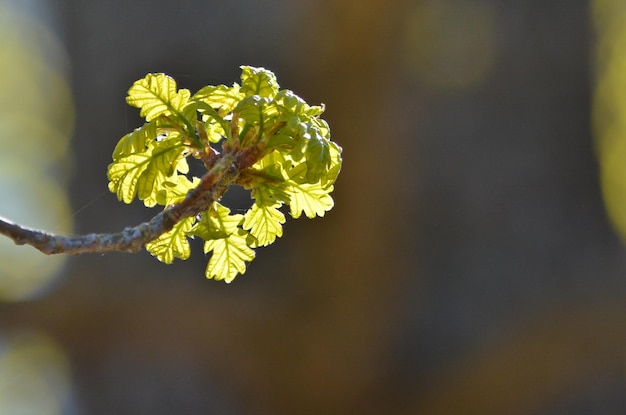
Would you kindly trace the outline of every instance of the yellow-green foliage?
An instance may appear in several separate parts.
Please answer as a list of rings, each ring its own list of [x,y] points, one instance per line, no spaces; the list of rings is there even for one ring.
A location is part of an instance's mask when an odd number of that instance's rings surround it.
[[[250,190],[254,202],[246,214],[232,214],[228,208],[216,202],[201,214],[176,223],[173,229],[146,245],[149,252],[165,263],[171,263],[175,258],[186,259],[191,255],[188,238],[199,237],[205,240],[204,251],[212,253],[206,272],[206,277],[231,282],[237,275],[245,272],[246,264],[256,256],[253,248],[269,245],[282,236],[285,217],[280,210],[284,204],[289,205],[291,217],[297,218],[304,214],[308,217],[322,216],[334,206],[330,194],[341,167],[341,148],[330,140],[330,127],[321,117],[323,106],[310,106],[290,90],[280,90],[275,74],[263,68],[242,66],[241,84],[204,87],[193,95],[187,89],[178,89],[174,79],[164,74],[150,74],[134,83],[128,92],[127,103],[138,108],[147,123],[120,139],[113,153],[113,160],[108,169],[109,188],[122,202],[129,203],[138,198],[147,206],[161,205],[168,206],[181,202],[200,182],[200,178],[191,176],[187,160],[189,156],[202,161],[208,170],[224,154],[233,154],[238,172],[236,183]]]

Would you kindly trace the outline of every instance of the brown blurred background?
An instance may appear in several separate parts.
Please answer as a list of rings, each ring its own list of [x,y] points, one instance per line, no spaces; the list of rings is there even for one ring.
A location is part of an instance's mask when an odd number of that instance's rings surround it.
[[[196,243],[190,260],[165,266],[146,254],[71,257],[62,265],[3,258],[0,277],[25,269],[37,273],[54,268],[54,281],[45,288],[7,297],[0,305],[0,413],[31,405],[44,414],[424,414],[626,414],[626,256],[618,231],[625,211],[626,153],[619,152],[626,137],[626,74],[626,32],[626,6],[619,1],[371,0],[158,1],[0,0],[0,16],[11,11],[37,29],[20,25],[22,60],[3,54],[5,115],[30,83],[17,77],[32,69],[31,58],[52,70],[60,86],[35,75],[33,101],[23,105],[28,119],[44,117],[70,139],[67,150],[41,172],[35,163],[26,170],[53,179],[71,206],[54,217],[48,229],[78,233],[116,231],[148,219],[156,212],[119,203],[106,189],[106,168],[117,139],[142,123],[137,111],[123,102],[129,85],[149,72],[166,72],[193,92],[206,84],[238,82],[239,65],[264,66],[276,72],[282,87],[292,89],[310,103],[325,103],[333,139],[344,148],[344,167],[333,194],[337,206],[323,219],[288,221],[283,239],[259,251],[247,272],[228,285],[203,278],[207,259]],[[33,149],[17,156],[14,141],[31,140],[29,126],[4,136],[4,160],[31,156]],[[246,194],[234,192],[226,197],[233,206],[246,204]],[[23,186],[41,196],[40,178]],[[47,197],[34,203],[43,212],[50,211]],[[25,183],[10,169],[5,181]]]

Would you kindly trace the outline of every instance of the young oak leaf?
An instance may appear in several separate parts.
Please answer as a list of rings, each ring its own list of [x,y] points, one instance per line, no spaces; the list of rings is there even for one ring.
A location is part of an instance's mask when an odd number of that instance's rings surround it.
[[[243,219],[243,215],[237,214],[231,215],[228,208],[216,202],[211,208],[202,214],[200,219],[188,234],[201,237],[205,240],[204,253],[212,252],[206,271],[207,278],[213,278],[217,280],[223,280],[230,282],[239,274],[244,274],[246,267],[246,263],[254,258],[255,253],[250,247],[248,241],[250,234],[239,227]]]
[[[189,217],[177,223],[169,232],[165,233],[155,240],[145,245],[146,249],[159,260],[167,264],[171,264],[175,258],[179,258],[185,260],[189,258],[190,254],[190,246],[187,239],[187,233],[191,228],[194,222],[195,218]]]
[[[160,190],[158,190],[155,196],[157,204],[168,206],[181,202],[190,190],[198,186],[200,182],[200,178],[194,176],[191,181],[185,175],[177,175],[174,177],[163,181]]]
[[[130,204],[135,197],[137,192],[137,184],[140,177],[146,169],[151,155],[148,153],[139,153],[127,156],[120,159],[109,165],[107,175],[109,180],[108,187],[111,192],[116,193],[118,200],[122,201],[125,203]]]
[[[204,253],[212,252],[206,271],[206,277],[218,280],[223,280],[227,283],[232,282],[237,275],[245,273],[246,267],[246,263],[254,259],[255,255],[255,251],[248,246],[247,240],[249,233],[239,228],[236,232],[231,234],[226,238],[215,239],[206,241],[204,245]]]
[[[253,125],[269,124],[276,116],[278,114],[276,106],[272,104],[270,99],[261,97],[257,95],[254,95],[243,98],[233,110],[240,118]]]
[[[307,169],[306,174],[306,178],[309,183],[313,183],[317,182],[325,175],[326,175],[331,164],[331,158],[329,144],[328,140],[323,139],[320,134],[312,134],[308,141],[305,152],[306,165]]]
[[[321,181],[322,186],[325,187],[334,184],[340,172],[342,164],[341,154],[343,149],[333,141],[329,141],[330,159],[330,167],[325,175],[322,176]]]
[[[334,183],[341,169],[342,162],[341,157],[342,148],[332,141],[312,139],[305,142],[305,148],[306,156],[299,159],[297,154],[293,155],[300,150],[295,148],[289,155],[289,159],[291,164],[284,167],[285,173],[291,182],[299,184],[307,183],[311,184],[320,183],[325,190]],[[322,142],[325,149],[323,155],[320,151],[320,157],[314,157],[316,145],[309,146],[313,142]]]
[[[265,156],[251,167],[269,178],[278,183],[286,180],[290,178],[288,172],[292,165],[293,161],[289,154],[286,154],[281,151],[272,151]]]
[[[255,202],[252,207],[248,210],[244,216],[243,228],[250,231],[250,234],[257,239],[257,246],[266,246],[272,244],[277,237],[282,237],[283,231],[282,226],[285,222],[285,215],[277,209],[281,206],[281,204],[267,205],[261,205]]]
[[[230,215],[230,210],[216,201],[211,208],[201,214],[199,219],[189,233],[192,236],[197,236],[207,241],[211,240],[227,238],[239,229],[239,226],[242,222],[244,216],[240,214]]]
[[[149,146],[145,152],[133,154],[120,158],[109,165],[107,174],[109,181],[108,187],[111,192],[116,193],[118,200],[128,204],[137,196],[142,200],[146,200],[146,206],[154,206],[159,188],[165,178],[170,177],[176,172],[177,165],[181,164],[181,159],[184,149],[182,145],[170,145],[158,143],[158,146]]]
[[[290,90],[285,89],[278,92],[275,97],[275,101],[280,108],[283,115],[283,121],[287,121],[294,116],[302,116],[305,120],[319,115],[323,113],[323,106],[309,106],[305,101]]]
[[[238,84],[234,84],[231,88],[224,85],[212,86],[207,86],[199,90],[199,91],[190,99],[197,102],[202,102],[210,106],[223,116],[231,112],[238,103],[245,95],[240,92],[240,88]]]
[[[241,66],[242,71],[241,78],[242,83],[241,88],[241,92],[247,96],[256,95],[263,97],[273,98],[279,92],[279,86],[276,77],[272,72],[262,68],[247,66]]]
[[[192,96],[187,89],[178,90],[174,80],[163,74],[150,74],[134,83],[128,91],[127,103],[138,108],[147,121],[144,126],[122,137],[113,153],[113,162],[108,168],[109,188],[121,200],[129,204],[137,195],[147,207],[158,203],[167,206],[181,202],[192,188],[197,188],[200,178],[187,179],[187,156],[210,152],[212,156],[201,160],[210,165],[216,152],[209,149],[209,143],[217,144],[223,140],[237,144],[222,149],[235,152],[256,144],[259,150],[257,162],[241,173],[241,185],[251,191],[255,202],[245,215],[231,214],[229,209],[216,202],[203,213],[175,224],[171,230],[145,245],[149,252],[163,262],[170,263],[176,258],[188,259],[190,250],[188,239],[197,235],[205,240],[204,251],[211,254],[206,270],[206,277],[231,282],[237,275],[245,273],[247,264],[255,255],[253,248],[270,244],[282,235],[285,216],[278,208],[289,203],[291,216],[295,218],[305,215],[310,218],[323,215],[334,206],[330,194],[341,167],[341,148],[330,140],[330,130],[327,123],[319,117],[324,111],[324,106],[310,106],[291,91],[280,90],[274,73],[262,68],[242,66],[241,85],[205,87]]]
[[[163,187],[166,180],[175,176],[178,171],[182,173],[187,173],[189,168],[186,159],[182,157],[185,150],[183,146],[172,146],[168,142],[156,143],[152,156],[147,167],[140,177],[137,183],[137,197],[144,202],[147,207],[151,207],[157,204],[158,194]]]
[[[140,108],[140,115],[146,118],[147,121],[151,121],[161,115],[165,115],[174,114],[178,115],[182,114],[185,106],[189,100],[190,96],[190,91],[186,89],[177,90],[175,79],[161,73],[156,74],[152,73],[134,83],[129,90],[126,100],[129,105]]]
[[[243,215],[240,214],[230,215],[230,209],[217,202],[215,202],[211,208],[202,213],[201,217],[192,231],[192,234],[196,235],[206,240],[214,239],[225,238],[237,230],[243,219]]]
[[[216,143],[220,142],[223,138],[227,136],[227,130],[224,129],[225,125],[219,122],[207,122],[206,125],[207,137],[210,142]]]
[[[303,212],[309,218],[313,218],[316,216],[323,217],[326,212],[332,209],[334,202],[332,198],[329,194],[333,189],[333,185],[325,188],[319,182],[314,184],[305,183],[299,184],[290,181],[289,186],[289,192],[291,197],[290,204],[290,213],[293,218],[299,218]]]
[[[125,156],[136,153],[144,152],[149,143],[156,138],[156,122],[147,123],[122,137],[116,146],[113,152],[113,159],[117,160]]]

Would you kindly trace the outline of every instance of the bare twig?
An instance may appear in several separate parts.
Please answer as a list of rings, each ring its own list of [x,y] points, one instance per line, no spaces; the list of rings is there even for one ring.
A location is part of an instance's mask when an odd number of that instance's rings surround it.
[[[195,188],[189,191],[184,200],[163,210],[149,221],[133,227],[128,227],[117,233],[105,234],[91,234],[76,236],[63,236],[24,227],[0,217],[0,234],[7,236],[18,245],[31,245],[45,254],[73,254],[115,252],[136,252],[140,250],[147,244],[172,229],[175,224],[186,218],[197,215],[205,210],[225,193],[229,186],[237,180],[240,170],[234,166],[235,157],[231,154],[224,154],[202,178],[200,184]]]

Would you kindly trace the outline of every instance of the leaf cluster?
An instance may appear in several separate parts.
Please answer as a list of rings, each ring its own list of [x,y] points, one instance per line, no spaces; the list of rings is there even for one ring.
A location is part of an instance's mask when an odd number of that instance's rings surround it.
[[[237,184],[249,190],[254,203],[244,214],[234,214],[216,200],[201,214],[178,221],[171,230],[146,245],[147,250],[162,262],[171,263],[175,258],[186,259],[190,256],[189,238],[197,237],[204,240],[204,251],[211,254],[206,271],[206,277],[230,282],[246,270],[246,264],[255,257],[255,248],[269,245],[284,233],[282,227],[286,219],[280,207],[287,205],[292,218],[322,216],[334,206],[330,194],[341,167],[341,148],[331,140],[329,126],[321,117],[324,106],[311,106],[290,90],[280,89],[275,75],[270,70],[242,65],[241,83],[204,87],[192,95],[188,89],[178,89],[175,80],[164,74],[150,74],[134,83],[128,92],[127,103],[140,109],[145,124],[121,138],[113,152],[113,161],[108,168],[109,190],[125,203],[130,203],[137,198],[149,207],[160,205],[167,207],[182,202],[191,190],[197,187],[202,179],[190,173],[189,163],[195,160],[203,165],[208,173],[226,154],[233,158]]]

